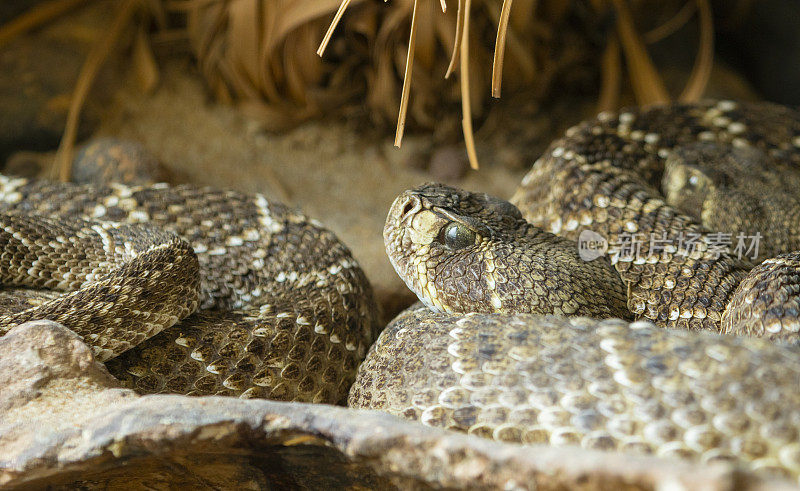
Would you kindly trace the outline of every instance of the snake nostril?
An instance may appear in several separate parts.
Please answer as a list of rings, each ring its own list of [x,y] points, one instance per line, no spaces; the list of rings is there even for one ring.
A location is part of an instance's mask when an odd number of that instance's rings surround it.
[[[400,216],[400,221],[405,221],[408,219],[416,212],[420,205],[418,198],[412,196],[406,198],[402,204]]]

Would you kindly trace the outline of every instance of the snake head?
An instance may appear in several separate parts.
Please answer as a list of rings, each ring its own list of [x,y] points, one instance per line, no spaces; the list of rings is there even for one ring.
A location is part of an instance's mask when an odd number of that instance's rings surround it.
[[[621,292],[623,288],[618,276],[605,261],[584,262],[579,257],[576,243],[553,235],[536,228],[526,222],[517,208],[506,201],[483,193],[474,193],[440,184],[426,184],[401,194],[392,205],[383,231],[387,253],[394,268],[410,289],[430,308],[436,311],[463,313],[472,312],[493,313],[530,312],[534,313],[609,316],[608,301],[598,311],[593,301],[583,302],[579,293],[591,282],[612,283],[611,291]],[[624,310],[624,294],[620,293],[615,304]]]
[[[390,260],[398,273],[412,291],[430,308],[437,311],[460,312],[473,310],[492,311],[498,307],[498,299],[493,302],[489,293],[493,286],[487,283],[486,268],[492,269],[492,250],[498,241],[513,240],[514,231],[525,223],[518,209],[509,203],[486,194],[469,192],[441,184],[430,183],[402,193],[393,203],[384,228],[384,239]]]

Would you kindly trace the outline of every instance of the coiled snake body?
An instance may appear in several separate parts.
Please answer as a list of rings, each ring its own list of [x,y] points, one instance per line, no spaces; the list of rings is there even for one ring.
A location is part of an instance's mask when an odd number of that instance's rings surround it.
[[[140,393],[172,392],[196,395],[212,394],[332,403],[343,400],[354,377],[355,370],[376,334],[376,309],[368,281],[347,248],[332,233],[301,214],[259,196],[191,187],[62,184],[0,176],[0,280],[7,289],[0,297],[0,334],[27,320],[43,318],[59,321],[83,337],[113,374]]]
[[[404,193],[393,203],[384,231],[387,252],[399,275],[424,303],[403,313],[386,328],[368,354],[349,396],[351,406],[382,409],[429,424],[520,443],[578,444],[588,448],[630,451],[711,461],[725,459],[762,470],[800,478],[800,121],[798,111],[772,105],[708,102],[605,114],[571,129],[535,163],[510,202],[433,183]]]

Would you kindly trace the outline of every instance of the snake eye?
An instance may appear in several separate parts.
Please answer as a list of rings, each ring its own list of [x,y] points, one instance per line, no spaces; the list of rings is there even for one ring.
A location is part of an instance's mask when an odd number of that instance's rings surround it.
[[[475,232],[461,223],[456,222],[452,222],[441,229],[440,236],[440,241],[449,248],[455,250],[464,248],[475,244],[476,236]]]

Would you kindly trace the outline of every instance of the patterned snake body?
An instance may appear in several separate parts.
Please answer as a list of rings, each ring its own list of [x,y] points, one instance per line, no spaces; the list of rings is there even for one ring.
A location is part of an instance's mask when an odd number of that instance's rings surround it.
[[[533,166],[509,204],[496,198],[432,183],[404,193],[393,203],[384,231],[387,252],[398,273],[428,308],[414,307],[396,318],[373,345],[350,393],[351,406],[381,409],[430,424],[520,443],[578,444],[588,448],[614,449],[711,461],[721,459],[800,479],[800,252],[800,112],[772,105],[710,102],[601,115],[568,131]],[[742,255],[719,247],[719,239],[757,232],[761,238],[761,250]],[[587,237],[597,244],[593,256],[583,256],[577,242]],[[640,237],[636,248],[625,242]]]
[[[404,193],[393,205],[385,231],[387,251],[397,271],[428,308],[415,307],[395,318],[372,347],[349,393],[351,406],[382,409],[424,422],[512,442],[566,444],[704,460],[725,460],[800,479],[800,352],[797,347],[800,283],[798,250],[800,242],[800,115],[777,106],[710,103],[604,115],[572,129],[536,162],[511,203],[434,184]],[[117,377],[140,392],[175,392],[325,402],[341,401],[355,376],[355,368],[376,336],[376,310],[370,287],[349,251],[331,233],[300,214],[260,197],[191,187],[56,184],[0,176],[0,280],[7,289],[0,294],[0,333],[26,320],[44,317],[62,322],[82,336]],[[761,265],[714,248],[713,232],[762,232]],[[606,246],[605,257],[584,258],[575,243],[587,229]],[[645,239],[630,255],[623,241],[631,233],[665,240],[665,248]],[[682,233],[701,238],[694,248],[674,244]],[[761,336],[772,340],[729,336],[696,330]]]
[[[197,395],[213,394],[333,403],[343,399],[355,375],[356,368],[376,334],[376,309],[370,286],[348,249],[329,231],[304,216],[260,196],[191,187],[60,184],[2,176],[0,180],[0,244],[3,254],[0,279],[8,289],[0,298],[0,333],[29,319],[44,318],[59,321],[82,336],[114,375],[141,393],[173,392]]]

